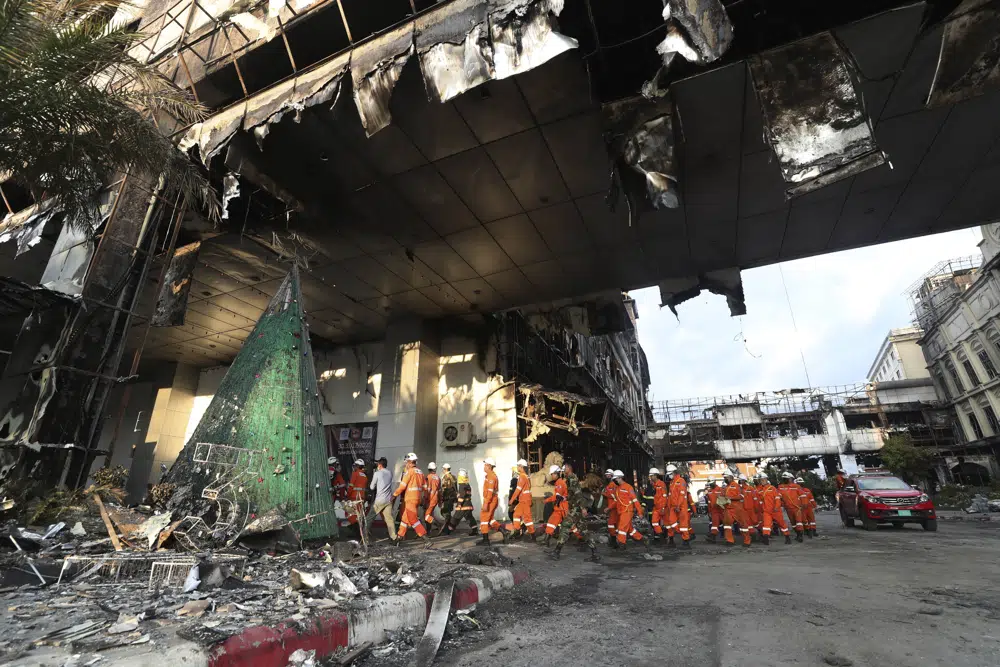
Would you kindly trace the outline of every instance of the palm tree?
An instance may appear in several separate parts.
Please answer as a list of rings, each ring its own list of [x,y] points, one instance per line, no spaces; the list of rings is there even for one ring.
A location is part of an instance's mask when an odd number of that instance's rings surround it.
[[[151,119],[166,114],[185,124],[203,117],[205,110],[154,68],[129,55],[129,49],[146,36],[123,24],[111,20],[122,0],[0,0],[0,172],[8,172],[20,184],[28,188],[36,199],[57,198],[69,224],[80,225],[92,217],[102,188],[117,174],[129,171],[155,178],[162,174],[192,202],[207,206],[211,216],[217,209],[216,198],[207,178],[156,126]]]

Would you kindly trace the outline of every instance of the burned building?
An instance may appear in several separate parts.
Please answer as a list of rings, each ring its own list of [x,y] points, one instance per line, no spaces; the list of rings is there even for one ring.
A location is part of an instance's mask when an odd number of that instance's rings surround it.
[[[589,440],[588,460],[606,456],[605,443],[627,442],[641,459],[642,373],[626,317],[606,318],[604,311],[622,309],[622,291],[657,284],[670,308],[705,288],[726,295],[734,314],[747,309],[739,277],[742,268],[982,223],[1000,215],[995,189],[1000,99],[991,72],[997,12],[983,2],[850,1],[815,7],[798,3],[649,0],[628,3],[578,0],[274,0],[270,2],[151,0],[122,8],[118,19],[137,23],[149,36],[133,53],[191,92],[212,114],[189,128],[159,117],[157,125],[210,174],[226,209],[217,225],[176,197],[169,183],[133,174],[109,185],[96,227],[86,231],[65,226],[53,202],[35,202],[10,179],[0,184],[8,214],[0,223],[0,269],[5,293],[0,349],[9,353],[0,388],[0,475],[78,485],[105,459],[152,471],[132,481],[138,494],[186,444],[191,414],[205,404],[202,385],[234,358],[293,264],[298,267],[321,383],[351,388],[326,407],[345,428],[334,445],[377,441],[377,447],[432,455],[444,436],[430,408],[453,377],[476,407],[455,408],[454,439],[519,440],[519,428],[552,429],[535,440],[542,449],[566,437]],[[587,350],[563,346],[539,313],[587,311],[589,320],[565,327],[589,340]],[[460,424],[483,424],[473,437]]]

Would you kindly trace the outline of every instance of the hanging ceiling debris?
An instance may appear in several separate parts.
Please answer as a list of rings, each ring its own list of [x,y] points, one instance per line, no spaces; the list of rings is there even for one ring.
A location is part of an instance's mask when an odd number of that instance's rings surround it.
[[[651,100],[638,96],[604,105],[603,112],[606,139],[612,164],[612,181],[607,200],[611,211],[615,210],[620,194],[624,192],[631,224],[644,210],[678,208],[680,204],[675,150],[676,140],[673,103],[668,94]]]
[[[19,256],[33,247],[41,240],[44,228],[48,223],[60,210],[55,204],[55,200],[51,198],[45,200],[40,204],[36,204],[16,213],[8,213],[0,223],[0,244],[12,240],[16,242],[17,248],[15,257]]]
[[[194,271],[197,265],[201,243],[197,242],[176,249],[164,275],[164,279],[159,291],[153,316],[150,325],[159,327],[183,325]]]
[[[41,286],[30,285],[10,277],[0,277],[0,317],[17,316],[24,317],[34,310],[44,310],[54,305],[75,300],[74,298]]]
[[[927,101],[927,107],[950,105],[981,94],[988,88],[1000,83],[1000,14],[1000,7],[991,0],[963,0],[946,19],[938,63]]]
[[[870,119],[857,92],[846,54],[831,33],[824,32],[782,47],[750,57],[748,63],[764,120],[764,136],[778,158],[788,197],[801,195],[883,164],[887,157],[876,145]]]
[[[720,0],[663,0],[663,17],[667,24],[667,35],[657,47],[657,52],[662,56],[664,66],[669,68],[675,56],[679,54],[688,61],[700,64],[715,62],[728,50],[733,38],[733,26]]]
[[[731,316],[740,316],[746,314],[746,306],[740,271],[737,267],[717,271],[709,272],[702,275],[668,280],[660,283],[659,288],[661,296],[661,306],[667,306],[676,317],[676,307],[682,303],[697,296],[700,292],[706,289],[713,293],[726,297]]]
[[[525,384],[518,387],[523,396],[523,402],[519,418],[531,424],[531,430],[525,438],[526,442],[533,442],[538,436],[548,432],[553,427],[578,435],[581,430],[606,431],[608,424],[608,405],[605,399],[589,397],[566,391],[547,390],[536,384]]]
[[[445,102],[485,82],[526,72],[577,46],[576,41],[555,31],[555,16],[562,11],[563,0],[459,0],[418,16],[412,21],[260,93],[188,129],[178,143],[183,152],[197,146],[202,160],[206,164],[230,141],[239,129],[252,133],[260,146],[271,127],[291,111],[298,122],[302,109],[332,101],[331,108],[337,103],[342,79],[349,69],[354,86],[354,100],[368,137],[387,126],[391,120],[390,105],[392,91],[412,53],[417,53],[428,97],[433,101]]]

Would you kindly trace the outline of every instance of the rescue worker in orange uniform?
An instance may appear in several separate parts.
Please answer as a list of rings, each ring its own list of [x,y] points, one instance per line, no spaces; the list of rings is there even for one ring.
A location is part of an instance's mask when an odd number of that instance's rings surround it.
[[[425,543],[429,543],[426,530],[420,520],[418,511],[423,498],[425,484],[424,475],[416,465],[417,457],[415,453],[408,453],[405,458],[406,462],[403,477],[399,486],[393,494],[393,498],[403,495],[404,508],[402,513],[398,535],[399,541],[403,540],[408,528],[412,527],[416,533]]]
[[[560,527],[569,510],[567,483],[562,476],[562,469],[557,464],[549,467],[549,476],[555,487],[553,494],[548,494],[544,501],[545,504],[552,504],[553,508],[546,521],[544,546],[548,548],[551,538]]]
[[[723,495],[729,501],[724,508],[723,525],[725,541],[729,547],[735,544],[733,529],[735,524],[739,524],[743,534],[743,547],[749,547],[751,541],[750,534],[747,528],[747,519],[744,512],[744,493],[731,471],[726,471],[723,476],[725,483]]]
[[[480,533],[482,537],[482,544],[489,545],[489,534],[491,530],[498,530],[502,535],[505,543],[507,539],[507,533],[503,526],[494,518],[499,502],[498,492],[499,486],[498,479],[494,469],[496,464],[494,458],[486,458],[484,462],[484,470],[485,476],[482,495],[482,505],[480,515]]]
[[[514,506],[513,523],[507,526],[508,531],[512,531],[512,537],[520,539],[522,535],[522,525],[532,542],[536,540],[532,511],[532,499],[530,478],[527,471],[527,461],[521,458],[517,463],[517,484],[509,500],[509,505]]]
[[[425,515],[424,519],[429,531],[434,521],[434,511],[438,506],[440,499],[441,481],[436,472],[436,463],[431,461],[428,465],[428,472],[425,478],[426,487],[425,510]]]
[[[328,473],[331,481],[332,495],[334,501],[338,500],[342,501],[347,499],[347,485],[340,471],[340,465],[337,457],[328,457]]]
[[[617,507],[618,520],[616,530],[618,548],[625,551],[628,537],[632,537],[635,541],[642,541],[644,537],[633,525],[633,517],[635,513],[640,517],[644,517],[644,511],[633,486],[624,480],[624,473],[616,469],[613,474],[617,485],[615,498]]]
[[[650,484],[653,490],[653,506],[651,520],[654,533],[653,542],[662,546],[662,535],[667,524],[668,516],[668,489],[667,485],[660,477],[660,471],[656,468],[651,468],[649,472]]]
[[[796,535],[796,541],[803,542],[803,526],[801,506],[801,500],[802,488],[793,481],[793,475],[789,472],[784,472],[781,476],[783,481],[778,488],[782,498],[782,503],[788,517],[789,526],[795,529]]]
[[[750,484],[746,475],[740,473],[738,480],[744,496],[743,508],[746,521],[746,525],[740,527],[744,530],[749,532],[751,542],[757,533],[757,527],[760,521],[757,512],[758,495],[756,489]]]
[[[707,539],[710,542],[715,543],[718,537],[723,518],[723,510],[718,504],[718,500],[722,495],[722,490],[713,478],[709,478],[707,485],[706,499],[707,509],[710,519],[710,533]]]
[[[767,475],[763,472],[758,473],[759,485],[758,492],[762,501],[762,543],[768,545],[773,528],[776,524],[784,536],[786,545],[791,543],[789,531],[782,514],[782,502],[781,495],[777,488],[772,485]]]
[[[358,532],[358,539],[361,539],[360,533],[359,516],[363,515],[366,510],[364,504],[368,488],[368,479],[364,469],[365,464],[363,460],[359,459],[354,462],[354,468],[349,483],[347,500],[362,503],[359,505],[348,505],[346,512],[348,521]]]
[[[847,477],[846,472],[842,469],[838,468],[834,479],[835,487],[835,499],[839,505],[839,496],[841,490],[847,481]]]
[[[618,485],[614,477],[614,470],[608,469],[605,474],[606,481],[606,485],[602,493],[607,509],[608,544],[613,547],[617,544],[616,539],[617,531],[618,513],[616,499],[616,494]]]
[[[805,534],[811,538],[816,535],[815,511],[818,505],[811,490],[804,486],[804,479],[800,477],[795,479],[795,483],[802,487],[801,502],[801,508]]]
[[[670,481],[668,497],[668,546],[674,546],[674,537],[676,533],[680,532],[683,547],[690,549],[690,499],[686,482],[682,476],[677,473],[677,467],[671,464],[666,467],[666,474]]]

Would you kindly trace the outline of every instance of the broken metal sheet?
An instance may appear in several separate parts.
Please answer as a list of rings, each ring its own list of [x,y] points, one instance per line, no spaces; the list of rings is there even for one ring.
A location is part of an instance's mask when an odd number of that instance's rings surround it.
[[[238,174],[231,173],[227,173],[223,179],[222,208],[222,213],[221,218],[226,221],[229,217],[228,208],[228,202],[240,196],[240,187]]]
[[[433,101],[445,102],[494,78],[493,48],[489,38],[488,12],[489,4],[487,0],[453,0],[415,18],[415,44],[428,97]]]
[[[937,67],[926,102],[927,107],[946,106],[981,94],[989,87],[1000,85],[1000,7],[993,0],[963,0],[946,19]]]
[[[184,318],[192,282],[193,273],[197,264],[201,242],[195,242],[175,250],[165,273],[163,283],[160,288],[150,326],[161,327],[180,326],[184,324]]]
[[[491,0],[491,10],[489,16],[490,37],[493,45],[493,60],[496,79],[502,79],[529,71],[565,52],[578,47],[578,41],[557,32],[556,18],[562,11],[565,0]]]
[[[856,89],[845,55],[830,32],[825,32],[751,57],[748,61],[753,82],[764,120],[765,138],[776,154],[787,187],[786,194],[791,197],[808,192],[882,164],[886,161],[886,156],[876,145],[871,124]]]
[[[198,146],[201,160],[206,165],[228,142],[240,128],[245,116],[247,107],[246,103],[240,103],[192,126],[185,134],[178,143],[178,148],[183,152],[188,152],[193,146]]]
[[[519,391],[526,396],[533,395],[539,395],[562,403],[569,404],[573,403],[585,405],[597,405],[606,403],[606,399],[590,397],[566,391],[558,390],[547,390],[542,385],[536,384],[523,384],[518,387]]]
[[[630,222],[644,210],[674,208],[680,206],[676,159],[675,155],[676,135],[674,128],[674,106],[669,94],[650,100],[640,95],[604,105],[602,110],[609,151],[613,163],[612,184],[608,197],[608,202],[613,211],[617,203],[619,192],[623,191],[629,208]]]
[[[55,205],[55,199],[48,199],[39,204],[34,205],[15,213],[8,213],[0,223],[0,244],[12,240],[16,242],[17,248],[15,255],[16,258],[36,245],[40,240],[45,227],[48,223],[59,210]]]
[[[228,20],[240,28],[250,37],[251,42],[259,40],[270,41],[277,35],[277,27],[270,24],[248,12],[244,12],[232,16]]]
[[[0,316],[26,316],[34,310],[45,310],[57,303],[67,303],[76,300],[59,292],[47,289],[43,287],[30,285],[12,278],[0,276]]]
[[[706,289],[713,293],[726,297],[731,316],[740,316],[746,314],[746,305],[740,271],[737,267],[709,272],[700,276],[671,279],[660,283],[661,305],[669,307],[672,313],[677,316],[677,306],[686,301],[696,296],[702,291]]]
[[[295,121],[299,123],[301,111],[308,107],[325,103],[333,99],[333,107],[339,95],[341,81],[350,66],[351,54],[347,53],[278,85],[249,100],[243,124],[243,130],[253,133],[260,147],[269,132],[269,126],[280,121],[289,112],[295,112]]]
[[[661,54],[665,65],[669,65],[675,54],[679,54],[690,62],[701,63],[710,63],[721,58],[728,49],[733,39],[733,27],[722,3],[718,0],[664,0],[663,18],[670,23],[665,39],[658,45],[657,52]]]
[[[388,32],[358,46],[352,54],[351,67],[354,100],[363,126],[369,137],[388,126],[391,122],[390,103],[392,93],[405,65],[414,52],[414,22],[395,30]]]

